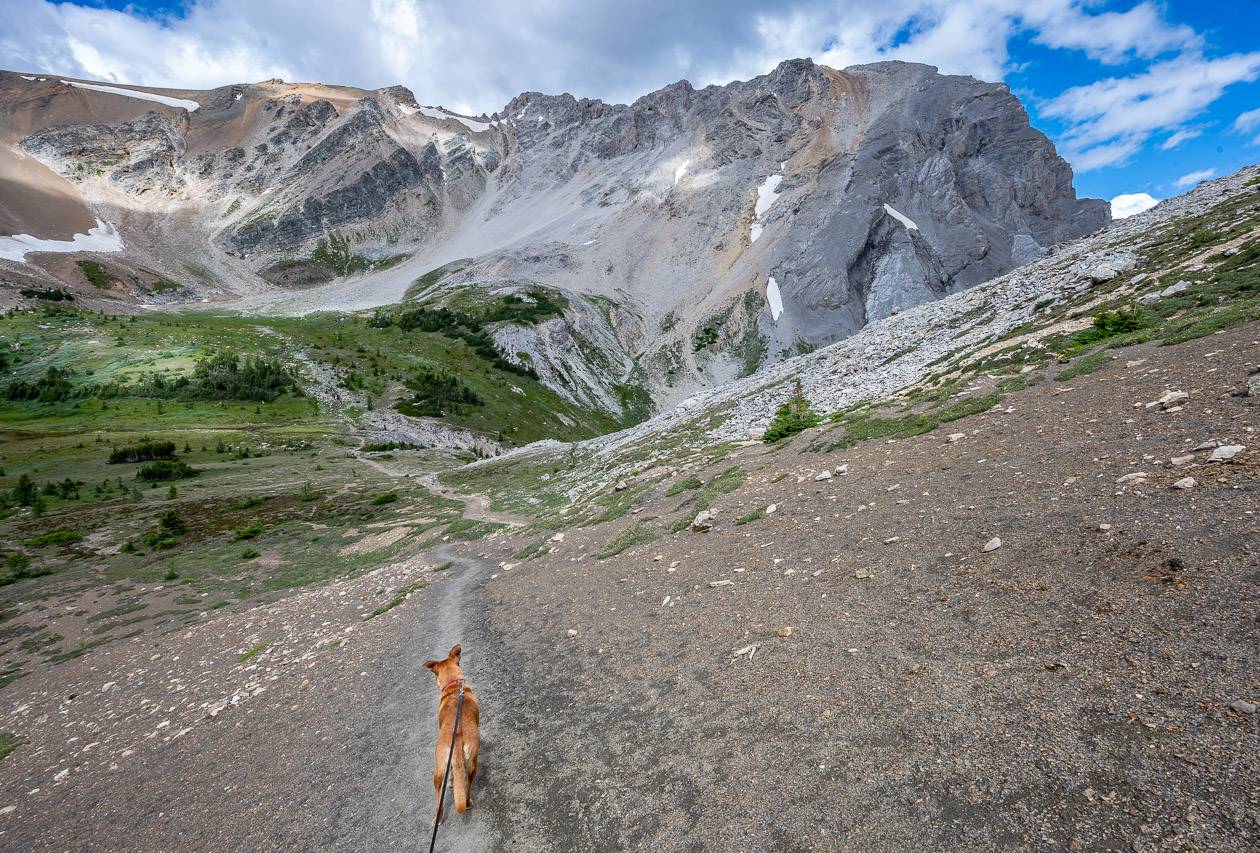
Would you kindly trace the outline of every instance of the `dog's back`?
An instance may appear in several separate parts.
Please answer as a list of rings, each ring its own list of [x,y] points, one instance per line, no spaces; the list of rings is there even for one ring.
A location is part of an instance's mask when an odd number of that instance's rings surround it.
[[[455,645],[444,661],[426,661],[425,666],[433,671],[439,688],[438,728],[433,779],[437,799],[434,821],[439,822],[442,816],[442,782],[449,756],[454,805],[457,812],[461,814],[472,805],[470,790],[476,774],[479,748],[479,705],[471,688],[467,684],[459,664],[462,647]],[[458,729],[454,726],[457,706],[460,712]],[[455,749],[451,749],[452,735],[456,740]],[[460,698],[461,687],[463,692],[462,704]]]

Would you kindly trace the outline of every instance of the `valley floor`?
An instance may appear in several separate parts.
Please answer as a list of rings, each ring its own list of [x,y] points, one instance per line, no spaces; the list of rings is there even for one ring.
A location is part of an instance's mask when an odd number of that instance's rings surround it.
[[[461,641],[464,667],[481,701],[483,746],[473,810],[443,823],[439,850],[651,850],[1254,849],[1260,841],[1260,732],[1254,703],[1260,700],[1260,521],[1260,399],[1241,394],[1260,359],[1260,324],[1253,322],[1169,348],[1142,344],[1109,351],[1098,371],[1010,393],[997,408],[922,435],[819,453],[824,425],[782,445],[747,445],[691,475],[704,482],[738,467],[742,485],[713,499],[715,527],[634,545],[636,524],[683,511],[690,492],[665,479],[641,491],[622,517],[542,536],[507,527],[478,542],[401,550],[374,572],[160,636],[118,642],[2,688],[0,727],[26,740],[0,763],[0,846],[9,849],[417,849],[429,830],[435,687],[421,663]],[[1144,406],[1171,389],[1190,395],[1180,410]],[[1245,446],[1228,461],[1211,462],[1207,442]]]

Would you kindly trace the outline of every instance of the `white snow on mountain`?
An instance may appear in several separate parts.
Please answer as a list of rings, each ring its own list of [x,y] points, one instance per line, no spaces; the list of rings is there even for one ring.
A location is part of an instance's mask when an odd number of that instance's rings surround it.
[[[886,212],[904,225],[907,229],[914,230],[919,230],[917,224],[912,220],[886,203],[882,205]]]
[[[83,83],[74,81],[62,80],[61,83],[77,88],[92,90],[117,95],[145,100],[177,108],[182,108],[190,112],[196,111],[200,106],[196,101],[171,97],[148,92],[98,84]]]
[[[21,234],[10,236],[0,236],[0,259],[22,262],[27,253],[38,252],[60,253],[86,251],[103,252],[121,252],[124,248],[123,242],[115,227],[97,218],[95,227],[89,230],[87,234],[75,234],[71,240],[65,241],[40,239],[27,234]]]

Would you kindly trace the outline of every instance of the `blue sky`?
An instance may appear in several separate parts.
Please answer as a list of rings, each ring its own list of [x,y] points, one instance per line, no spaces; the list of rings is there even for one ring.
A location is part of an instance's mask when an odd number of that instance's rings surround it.
[[[625,101],[680,78],[704,85],[763,74],[783,59],[802,56],[836,67],[889,58],[928,62],[946,71],[1007,82],[1075,169],[1080,194],[1106,198],[1132,194],[1131,208],[1183,191],[1200,178],[1223,175],[1260,158],[1260,0],[1109,2],[1102,0],[812,0],[640,0],[636,3],[566,0],[524,4],[516,0],[342,0],[334,4],[294,0],[167,0],[70,2],[0,0],[7,12],[0,33],[0,67],[160,86],[199,88],[276,77],[374,87],[403,82],[421,101],[474,113],[496,110],[521,90],[534,90]]]

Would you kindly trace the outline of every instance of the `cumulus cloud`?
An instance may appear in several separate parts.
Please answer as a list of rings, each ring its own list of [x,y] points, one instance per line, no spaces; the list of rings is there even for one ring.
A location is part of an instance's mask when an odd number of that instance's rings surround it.
[[[1076,52],[1102,65],[1143,62],[1145,71],[1070,89],[1047,101],[1045,114],[1061,122],[1066,153],[1080,171],[1124,162],[1157,134],[1170,134],[1161,145],[1173,149],[1197,132],[1185,126],[1235,82],[1254,79],[1260,70],[1260,52],[1208,59],[1201,36],[1189,27],[1168,22],[1161,2],[1140,2],[1124,11],[1108,11],[1092,0],[896,0],[782,0],[642,0],[633,4],[566,0],[524,5],[517,0],[479,0],[478,4],[433,0],[347,0],[313,7],[308,0],[190,0],[179,15],[144,16],[128,5],[119,10],[48,0],[5,0],[5,26],[0,29],[0,67],[178,88],[204,88],[276,77],[341,83],[371,88],[402,82],[424,103],[440,104],[473,114],[495,111],[521,91],[565,92],[623,102],[681,78],[700,86],[764,74],[785,58],[808,56],[833,67],[890,59],[926,62],[950,72],[999,81],[1014,69],[1009,46],[1022,37],[1051,50]]]
[[[885,0],[877,5],[855,0],[793,0],[769,6],[760,0],[646,0],[633,4],[599,4],[574,0],[525,5],[512,0],[485,0],[473,5],[442,0],[346,0],[312,9],[307,0],[204,0],[190,4],[181,16],[160,17],[45,0],[7,0],[5,33],[0,34],[0,63],[6,67],[153,85],[201,88],[274,76],[376,87],[400,82],[411,86],[424,100],[493,111],[524,88],[624,100],[686,76],[698,85],[756,76],[788,57],[809,56],[836,67],[894,57],[932,63],[944,71],[1000,80],[1009,69],[1008,42],[1023,32],[1047,47],[1080,51],[1101,62],[1117,62],[1195,48],[1201,40],[1190,28],[1165,23],[1158,6],[1145,1],[1124,12],[1098,11],[1090,0],[1049,0],[1033,5],[1017,0]]]
[[[1211,59],[1193,55],[1185,55],[1153,64],[1145,72],[1127,77],[1113,77],[1069,89],[1041,106],[1041,114],[1064,120],[1068,128],[1061,137],[1066,155],[1080,171],[1121,163],[1142,147],[1154,133],[1176,129],[1200,115],[1234,83],[1255,81],[1260,75],[1260,51]]]
[[[1235,120],[1233,128],[1236,132],[1245,134],[1250,133],[1260,128],[1260,108],[1258,108],[1241,113]],[[1252,145],[1260,145],[1260,134],[1252,140]]]
[[[1122,194],[1115,196],[1110,202],[1112,217],[1116,219],[1123,219],[1140,213],[1157,205],[1160,201],[1147,193],[1141,191],[1140,193]]]
[[[1165,151],[1176,149],[1186,142],[1199,137],[1203,132],[1201,128],[1184,128],[1173,133],[1161,143],[1160,148]]]
[[[1217,171],[1213,168],[1198,170],[1181,176],[1174,181],[1176,188],[1186,188],[1197,184],[1214,176]]]

